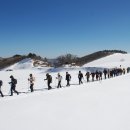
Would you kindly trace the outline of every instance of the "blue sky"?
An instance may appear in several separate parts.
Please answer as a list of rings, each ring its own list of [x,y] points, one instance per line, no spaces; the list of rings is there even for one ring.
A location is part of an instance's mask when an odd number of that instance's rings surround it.
[[[71,53],[78,56],[82,56],[96,51],[107,49],[120,49],[125,51],[130,52],[130,0],[0,0],[0,57],[5,57],[10,56],[16,54],[27,54],[30,52],[38,53],[36,54],[47,57],[52,58],[56,57],[62,54]]]

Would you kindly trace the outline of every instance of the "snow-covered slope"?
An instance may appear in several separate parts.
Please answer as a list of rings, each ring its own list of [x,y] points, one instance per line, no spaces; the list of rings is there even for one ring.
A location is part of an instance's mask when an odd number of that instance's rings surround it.
[[[26,58],[26,59],[19,61],[21,62],[15,63],[15,64],[8,67],[2,70],[16,70],[25,69],[29,69],[40,68],[40,69],[44,68],[48,69],[50,67],[47,68],[48,63],[43,61],[38,60],[34,60],[30,58]]]
[[[127,68],[125,67],[130,67],[130,54],[123,54],[117,53],[112,55],[111,55],[104,58],[99,59],[84,65],[83,67],[104,67],[109,68],[116,67],[120,67],[121,64],[121,66]]]
[[[64,72],[60,72],[63,77],[62,85],[65,86],[61,89],[54,89],[49,91],[43,88],[47,88],[46,82],[44,80],[46,74],[36,70],[28,70],[24,71],[20,70],[16,70],[11,72],[2,71],[0,72],[1,78],[4,82],[2,89],[5,95],[8,95],[9,89],[10,87],[8,83],[9,81],[9,76],[12,75],[18,79],[17,90],[22,92],[19,96],[15,95],[12,97],[8,96],[0,99],[0,117],[1,115],[0,122],[1,122],[0,129],[3,130],[130,130],[130,124],[129,126],[130,118],[130,89],[129,84],[130,74],[129,74],[111,79],[104,80],[100,82],[86,83],[84,80],[84,84],[79,86],[77,77],[78,71],[74,70],[70,72],[72,76],[71,85],[70,87],[66,87],[65,74]],[[27,78],[30,73],[34,74],[36,79],[35,86],[34,85],[36,91],[33,93],[28,93],[28,85]],[[54,78],[57,76],[57,73],[50,73],[53,77],[52,87],[55,88],[58,81]]]
[[[25,69],[29,69],[33,67],[33,60],[29,58],[27,58],[13,65],[11,65],[11,66],[6,68],[5,70],[14,70]]]

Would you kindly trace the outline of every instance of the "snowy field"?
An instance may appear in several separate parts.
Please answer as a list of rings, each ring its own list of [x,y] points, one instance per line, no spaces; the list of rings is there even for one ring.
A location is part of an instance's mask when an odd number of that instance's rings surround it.
[[[54,70],[46,68],[41,69],[33,68],[31,64],[33,63],[29,60],[27,62],[15,65],[15,69],[11,66],[11,69],[14,69],[13,71],[0,71],[0,78],[4,83],[2,87],[2,90],[5,96],[4,98],[0,98],[0,130],[130,130],[130,74],[128,74],[105,80],[86,83],[86,79],[83,80],[83,85],[78,85],[78,71],[81,70],[85,76],[86,71],[83,67],[74,69],[70,68],[67,69],[65,68]],[[46,72],[51,72],[53,79],[52,87],[56,88],[57,82],[56,78],[58,71],[63,77],[62,84],[63,88],[60,89],[53,89],[49,91],[47,89],[46,81],[43,80],[46,78]],[[8,96],[10,91],[10,86],[8,83],[10,80],[9,75],[13,75],[18,81],[16,89],[21,92],[18,96],[14,94],[13,97]],[[29,85],[27,80],[30,73],[34,75],[36,79],[34,87],[35,92],[31,93],[28,91]],[[71,74],[72,78],[70,87],[66,87],[65,74],[66,70]],[[129,65],[130,58],[126,58],[128,60],[121,61],[122,57],[118,62],[119,67],[122,62],[125,67]],[[109,66],[113,67],[113,61],[107,60],[104,58],[102,58],[102,64],[109,62]],[[26,65],[25,69],[23,64]],[[19,67],[22,66],[22,68]]]

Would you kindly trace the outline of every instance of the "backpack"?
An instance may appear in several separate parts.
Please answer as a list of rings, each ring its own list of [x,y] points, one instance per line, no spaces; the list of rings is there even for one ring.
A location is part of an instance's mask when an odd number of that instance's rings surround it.
[[[14,79],[14,84],[17,84],[17,79]]]
[[[3,84],[3,81],[1,79],[0,81],[0,86],[4,85]]]

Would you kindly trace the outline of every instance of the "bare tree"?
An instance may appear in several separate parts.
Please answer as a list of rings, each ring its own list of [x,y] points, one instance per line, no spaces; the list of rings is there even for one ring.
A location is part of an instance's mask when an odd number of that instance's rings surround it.
[[[75,55],[70,54],[66,54],[66,55],[59,56],[57,59],[57,64],[60,66],[64,64],[68,64],[75,63],[77,60],[77,56]]]

